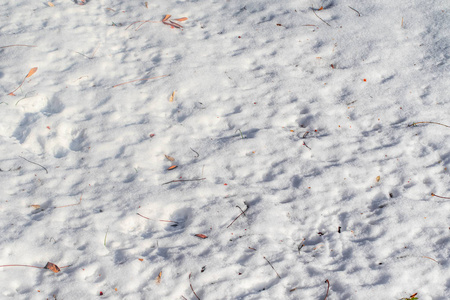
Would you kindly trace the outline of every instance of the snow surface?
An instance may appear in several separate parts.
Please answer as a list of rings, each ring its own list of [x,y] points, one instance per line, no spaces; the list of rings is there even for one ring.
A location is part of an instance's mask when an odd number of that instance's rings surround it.
[[[41,1],[5,0],[0,1],[0,200],[0,299],[93,299],[99,297],[115,299],[399,299],[416,294],[420,300],[450,299],[450,200],[431,196],[450,197],[450,127],[450,79],[450,1],[381,0],[377,1],[332,0],[326,1],[152,0],[146,1],[90,0],[84,6],[68,0]],[[13,264],[44,267],[48,261],[62,267],[60,272],[28,267],[4,267]],[[160,22],[167,14],[184,28],[174,28]],[[35,74],[25,78],[33,67],[38,68]],[[9,94],[24,81],[13,97]]]

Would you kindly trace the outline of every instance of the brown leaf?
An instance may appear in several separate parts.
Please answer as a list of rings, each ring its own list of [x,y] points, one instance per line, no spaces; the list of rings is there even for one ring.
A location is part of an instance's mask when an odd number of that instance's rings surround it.
[[[208,238],[207,237],[207,236],[203,234],[197,234],[194,236],[204,239]]]
[[[33,209],[37,209],[41,208],[41,206],[37,204],[33,205],[31,205],[29,206],[35,208]]]
[[[175,159],[173,157],[166,155],[164,156],[170,161],[174,161]]]
[[[174,90],[169,100],[169,102],[173,102],[174,100],[175,92]]]
[[[156,283],[159,284],[161,281],[162,271],[160,271],[160,272],[156,279]]]
[[[37,70],[39,68],[35,67],[33,68],[29,71],[29,72],[26,77],[27,78],[31,77]]]
[[[376,182],[379,182],[381,178],[382,177],[378,176],[376,178]]]
[[[148,7],[148,2],[145,2],[145,5],[147,9]]]
[[[56,273],[60,272],[60,268],[56,265],[50,262],[48,262],[44,268],[47,269],[48,269]]]
[[[140,260],[141,262],[145,259],[140,258],[137,260]]]

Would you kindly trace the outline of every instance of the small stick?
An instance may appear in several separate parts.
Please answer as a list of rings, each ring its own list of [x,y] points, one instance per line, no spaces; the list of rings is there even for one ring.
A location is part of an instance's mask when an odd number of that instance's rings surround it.
[[[11,265],[0,265],[0,267],[29,267],[41,269],[45,269],[45,267],[41,267],[29,265],[24,265],[15,264]]]
[[[413,123],[408,125],[408,127],[413,127],[418,125],[416,124],[434,124],[444,126],[450,128],[450,126],[435,122],[415,122]]]
[[[328,279],[324,282],[328,283],[328,285],[326,295],[324,299],[325,300],[327,299],[329,291],[330,285],[330,283]]]
[[[197,157],[198,158],[199,157],[199,153],[193,149],[191,148],[190,148],[193,152],[197,154],[196,158]]]
[[[173,180],[162,184],[162,185],[171,184],[169,183],[181,182],[196,181],[201,181],[207,179],[205,178],[197,178],[199,179],[194,179],[178,180]]]
[[[55,207],[55,209],[57,208],[61,208],[73,206],[80,205],[82,200],[82,194],[81,194],[79,202],[75,204],[66,205],[64,206]]]
[[[159,220],[157,221],[164,222],[174,223],[178,224],[179,222],[167,220]],[[157,220],[151,219],[142,215],[138,213],[136,214],[144,218],[149,220],[153,220],[155,221]]]
[[[315,11],[314,8],[311,8],[313,12],[316,16],[318,18],[322,21],[327,25],[331,27],[331,25],[318,16]]]
[[[18,46],[31,47],[38,47],[34,45],[26,45],[18,44],[16,45],[12,45],[4,46],[0,47],[0,49],[12,47]]]
[[[306,131],[303,136],[302,138],[305,138],[309,133],[309,131]]]
[[[446,199],[450,199],[450,197],[447,197],[439,196],[433,193],[431,193],[431,197],[432,196],[439,198]]]
[[[244,216],[247,216],[245,215],[245,211],[243,211],[239,206],[235,206],[239,208]]]
[[[302,242],[298,247],[298,252],[300,255],[300,251],[304,246],[305,237],[302,241]]]
[[[190,287],[192,291],[198,300],[200,300],[200,299],[194,290],[192,285],[191,282],[191,275],[192,273],[189,274],[189,279]]]
[[[31,161],[21,156],[18,156],[21,158],[31,163],[39,166],[43,168],[46,172],[48,175],[48,170],[44,167],[41,165]]]
[[[308,145],[304,142],[303,141],[303,145],[309,149],[309,150],[313,150],[308,146],[306,146]]]
[[[245,216],[245,212],[249,209],[249,205],[244,202],[244,205],[245,203],[247,207],[246,208],[243,212],[241,208],[241,212],[242,211],[227,227],[228,228],[242,215],[244,214]]]
[[[170,75],[161,75],[163,76],[159,76],[150,78],[146,78],[134,80],[118,84],[113,86],[112,88],[113,88],[123,85],[130,83],[136,82],[139,81],[143,81],[155,79],[161,78],[169,76]]]
[[[360,18],[361,14],[359,13],[360,12],[355,9],[349,6],[348,7],[357,13],[358,13],[358,15]]]
[[[108,226],[105,236],[104,241],[104,245],[106,248],[106,242],[107,236],[109,229],[109,227]]]
[[[436,262],[436,263],[440,264],[438,261],[432,258],[426,256],[422,256],[423,258],[427,258],[431,260]]]
[[[273,266],[269,260],[267,260],[267,259],[264,255],[263,257],[269,264],[270,265],[277,275],[280,280],[281,278],[280,276]]]

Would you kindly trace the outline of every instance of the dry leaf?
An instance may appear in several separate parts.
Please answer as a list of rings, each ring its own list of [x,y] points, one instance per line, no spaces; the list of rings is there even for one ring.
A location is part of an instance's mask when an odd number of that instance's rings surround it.
[[[148,8],[148,2],[145,2],[145,7]]]
[[[48,269],[56,273],[60,272],[60,268],[56,265],[50,262],[49,261],[45,267],[45,269]]]
[[[167,170],[172,170],[178,167],[175,165],[170,166]]]
[[[35,67],[33,68],[29,71],[29,72],[26,77],[27,78],[31,77],[37,70],[39,68]]]
[[[37,209],[41,208],[41,206],[36,204],[37,205],[31,205],[29,206],[35,208],[33,209]]]
[[[48,2],[48,4],[50,7],[54,7],[54,4],[52,2]]]
[[[204,239],[208,238],[207,237],[207,236],[203,234],[197,234],[194,236]]]
[[[156,283],[159,284],[161,281],[162,271],[160,271],[160,272],[156,279]]]
[[[175,94],[175,91],[174,91],[171,96],[169,100],[169,102],[173,102]]]
[[[145,259],[140,258],[137,260],[140,260],[141,262]]]
[[[378,176],[376,178],[376,182],[379,182],[381,178],[382,177]]]
[[[166,21],[167,20],[171,17],[171,15],[167,15],[163,18],[162,22]]]
[[[173,157],[166,155],[164,156],[169,160],[173,162],[175,159]]]
[[[183,22],[181,21],[185,21],[189,18],[186,17],[182,17],[184,18],[174,19],[176,21]]]
[[[323,10],[324,9],[322,5],[318,10],[319,11]]]

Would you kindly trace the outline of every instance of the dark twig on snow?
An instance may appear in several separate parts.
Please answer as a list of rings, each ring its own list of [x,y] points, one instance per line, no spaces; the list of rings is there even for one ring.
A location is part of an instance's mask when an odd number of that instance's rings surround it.
[[[245,206],[247,206],[245,210],[243,210],[238,206],[241,211],[241,213],[226,227],[229,228],[241,215],[245,215],[245,212],[249,209],[249,205],[246,203],[245,202],[243,203],[247,205]]]
[[[43,168],[46,172],[48,175],[48,170],[43,166],[37,163],[31,161],[21,156],[18,156],[21,158],[31,163],[39,166]]]
[[[269,260],[267,260],[267,259],[264,255],[263,257],[268,263],[270,265],[277,275],[278,278],[281,279],[280,275],[278,273],[273,266]]]
[[[199,153],[193,149],[191,148],[190,148],[193,152],[197,154],[196,158],[197,157],[198,158],[199,157]]]
[[[360,12],[355,9],[349,6],[348,7],[357,13],[358,13],[358,15],[360,18],[361,14],[359,13]]]
[[[331,25],[317,15],[317,13],[316,13],[314,8],[311,8],[313,12],[316,16],[318,18],[327,25],[331,27]]]
[[[324,299],[325,300],[327,299],[329,291],[330,285],[330,283],[328,279],[324,282],[327,283],[328,283],[328,285],[326,295]]]
[[[177,182],[181,182],[196,181],[201,181],[207,179],[205,178],[200,178],[196,179],[192,179],[178,180],[174,180],[161,184],[164,185]]]
[[[431,193],[431,197],[432,196],[439,198],[446,199],[450,199],[450,197],[447,197],[439,196],[433,193]]]
[[[418,125],[416,124],[432,124],[439,125],[450,128],[450,126],[435,122],[414,122],[416,123],[409,124],[408,127],[414,127]]]
[[[191,279],[190,281],[191,277],[191,272],[189,275],[189,279],[190,287],[192,291],[198,300],[200,300],[200,299],[194,290],[192,284],[191,283]]]

